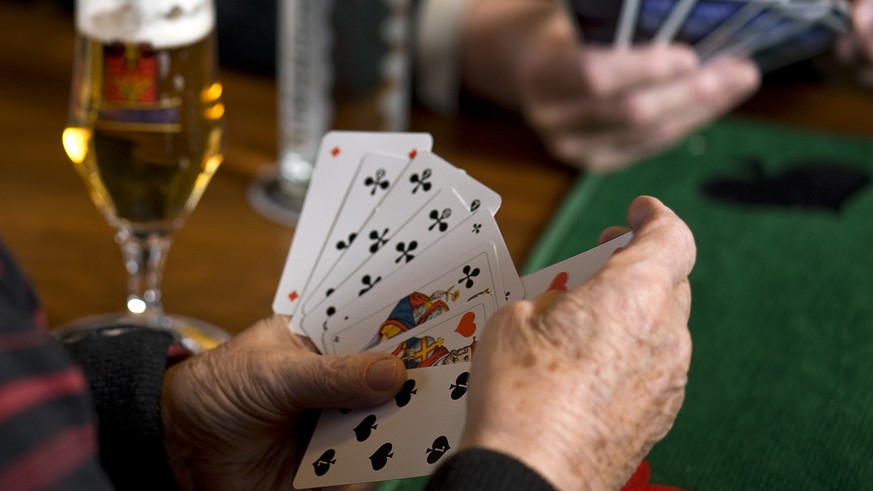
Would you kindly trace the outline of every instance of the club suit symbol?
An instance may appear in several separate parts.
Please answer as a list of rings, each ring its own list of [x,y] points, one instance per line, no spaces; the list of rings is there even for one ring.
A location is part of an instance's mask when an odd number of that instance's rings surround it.
[[[356,438],[358,442],[362,442],[368,439],[371,435],[373,430],[374,430],[379,426],[376,424],[377,418],[374,414],[370,414],[363,419],[353,430]]]
[[[431,445],[431,447],[426,450],[428,464],[435,464],[451,448],[448,442],[447,436],[440,436],[435,439]]]
[[[416,383],[415,379],[408,379],[404,384],[401,389],[395,397],[395,401],[398,407],[402,407],[406,406],[410,402],[413,395],[417,393],[416,387]]]
[[[703,191],[711,198],[729,202],[765,206],[783,206],[798,209],[823,209],[839,213],[850,198],[869,185],[870,179],[868,172],[858,167],[843,163],[820,160],[803,160],[789,163],[786,168],[773,172],[766,170],[761,159],[754,157],[746,157],[739,160],[744,165],[738,166],[745,176],[739,177],[716,177],[702,184]]]
[[[457,376],[454,384],[450,384],[450,389],[451,391],[450,396],[452,400],[457,400],[461,398],[466,394],[468,387],[469,372],[463,372]]]
[[[393,458],[393,445],[390,443],[385,443],[376,450],[369,458],[373,471],[379,471],[387,465],[388,459]]]
[[[314,462],[312,463],[316,476],[323,476],[329,471],[331,466],[336,463],[335,457],[336,453],[334,449],[328,449]]]

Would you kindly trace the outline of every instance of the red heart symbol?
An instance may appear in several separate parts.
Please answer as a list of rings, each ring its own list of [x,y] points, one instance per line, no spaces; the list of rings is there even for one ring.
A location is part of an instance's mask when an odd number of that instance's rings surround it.
[[[457,332],[464,337],[469,337],[473,335],[476,331],[477,327],[475,321],[476,316],[474,312],[466,312],[462,317],[455,330]]]
[[[568,278],[568,274],[565,272],[559,272],[553,279],[551,283],[546,291],[566,291],[566,285]]]

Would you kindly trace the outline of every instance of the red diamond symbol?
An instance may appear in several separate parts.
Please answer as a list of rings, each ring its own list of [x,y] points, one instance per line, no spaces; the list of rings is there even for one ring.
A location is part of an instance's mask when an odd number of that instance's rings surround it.
[[[288,295],[288,297],[291,301],[295,301],[299,296],[298,292],[295,290]]]
[[[341,152],[341,151],[340,147],[335,147],[331,150],[331,154],[333,157],[337,157]]]
[[[408,154],[410,159],[414,159],[416,157],[417,153],[417,149],[412,149]]]

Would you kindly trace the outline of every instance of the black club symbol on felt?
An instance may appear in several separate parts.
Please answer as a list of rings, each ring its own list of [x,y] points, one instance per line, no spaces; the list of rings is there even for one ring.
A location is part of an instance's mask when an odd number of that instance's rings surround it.
[[[481,223],[477,223],[473,225],[473,233],[478,234],[480,233],[482,226],[482,224]]]
[[[480,274],[480,269],[477,267],[472,269],[470,265],[465,265],[462,270],[462,272],[464,275],[458,282],[459,284],[463,283],[466,288],[471,288],[474,284],[474,278]]]
[[[371,290],[375,285],[381,281],[381,275],[374,278],[367,274],[362,277],[361,282],[365,287],[359,291],[358,295],[361,296]]]
[[[370,193],[373,196],[378,189],[386,189],[390,186],[390,182],[385,178],[386,174],[385,170],[380,168],[376,171],[375,176],[371,177],[368,176],[364,181],[366,187],[372,186]]]
[[[431,210],[429,216],[433,223],[428,227],[428,231],[433,230],[436,226],[440,232],[445,232],[449,225],[446,221],[451,215],[451,209],[445,208],[441,213],[438,209]]]
[[[413,240],[407,244],[403,242],[399,242],[396,246],[396,250],[402,254],[396,258],[394,262],[399,264],[402,260],[406,263],[410,262],[415,256],[410,252],[417,248],[417,241]]]
[[[386,228],[380,233],[376,230],[372,230],[369,234],[369,238],[374,242],[370,245],[369,249],[371,253],[375,253],[389,240],[385,237],[388,233],[390,229]]]
[[[412,194],[415,194],[420,188],[424,192],[430,191],[432,184],[429,180],[432,174],[432,170],[428,168],[423,170],[420,176],[417,173],[413,173],[410,178],[410,182],[416,185],[413,187]]]

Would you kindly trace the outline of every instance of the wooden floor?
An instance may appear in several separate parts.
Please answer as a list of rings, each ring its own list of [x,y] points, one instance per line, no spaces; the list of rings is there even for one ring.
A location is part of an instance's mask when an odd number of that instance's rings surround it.
[[[73,38],[72,19],[49,2],[0,2],[0,236],[12,248],[31,275],[53,326],[82,316],[121,309],[125,294],[124,269],[110,230],[89,200],[84,186],[63,152],[60,136],[66,120]],[[201,202],[179,234],[169,256],[164,285],[165,308],[170,312],[201,318],[236,332],[272,312],[270,306],[294,230],[261,217],[248,203],[245,192],[259,171],[276,157],[275,86],[271,78],[224,69],[223,74],[228,123],[228,154]],[[502,195],[504,204],[497,217],[513,259],[520,269],[577,174],[551,161],[535,138],[516,118],[492,111],[444,119],[416,108],[410,129],[433,133],[434,151]],[[873,134],[873,94],[864,90],[805,84],[764,91],[741,109],[741,113],[800,126]]]

